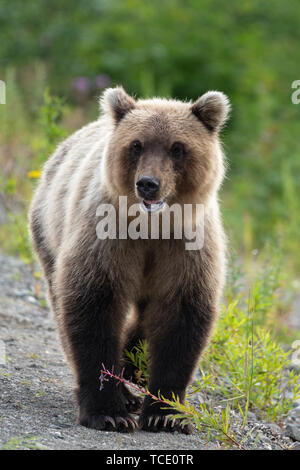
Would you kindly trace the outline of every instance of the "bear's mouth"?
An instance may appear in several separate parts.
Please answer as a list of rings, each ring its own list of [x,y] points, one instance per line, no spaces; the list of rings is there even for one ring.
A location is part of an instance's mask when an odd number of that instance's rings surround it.
[[[143,200],[141,204],[142,208],[147,212],[155,212],[159,210],[163,209],[166,200],[165,198],[161,200]]]

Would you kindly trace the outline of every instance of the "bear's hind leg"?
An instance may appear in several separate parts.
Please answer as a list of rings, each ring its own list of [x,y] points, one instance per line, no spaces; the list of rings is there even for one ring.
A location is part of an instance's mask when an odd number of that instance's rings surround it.
[[[54,257],[48,247],[46,237],[45,239],[44,231],[39,210],[33,208],[30,212],[29,221],[31,234],[34,247],[38,255],[39,260],[41,265],[46,283],[48,299],[49,299],[53,312],[55,312],[56,308],[56,301],[53,283],[54,263],[55,265]]]

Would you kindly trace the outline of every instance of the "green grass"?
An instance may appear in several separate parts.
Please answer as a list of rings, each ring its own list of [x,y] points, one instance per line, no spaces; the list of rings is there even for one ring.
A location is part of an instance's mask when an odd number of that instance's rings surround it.
[[[0,232],[0,245],[4,251],[10,254],[19,256],[27,263],[34,263],[34,258],[28,232],[27,214],[29,204],[36,181],[39,177],[42,165],[54,150],[57,143],[65,137],[67,132],[61,124],[61,120],[67,113],[67,108],[62,100],[52,96],[46,87],[35,122],[37,129],[31,134],[32,130],[27,122],[29,117],[23,108],[19,106],[19,117],[13,125],[13,112],[10,107],[6,114],[0,115],[0,123],[4,132],[0,138],[0,142],[7,147],[11,163],[9,169],[0,176],[0,191],[2,203],[6,212],[6,221],[2,224]],[[19,149],[16,156],[10,155],[16,144],[16,137],[11,131],[10,123],[14,127],[19,136]],[[11,87],[16,89],[13,95],[14,100],[18,101],[17,85]],[[25,149],[26,158],[22,160],[18,155]],[[6,168],[4,160],[5,155],[0,155],[0,163]],[[14,85],[14,75],[10,78]],[[25,121],[24,126],[18,123]]]
[[[147,385],[149,380],[149,365],[147,349],[147,341],[139,341],[138,345],[134,347],[131,351],[125,351],[126,355],[127,362],[132,363],[135,367],[135,378],[138,384],[142,386]]]
[[[38,450],[42,448],[36,441],[38,438],[38,436],[28,436],[24,437],[14,437],[12,438],[1,447],[0,450]]]

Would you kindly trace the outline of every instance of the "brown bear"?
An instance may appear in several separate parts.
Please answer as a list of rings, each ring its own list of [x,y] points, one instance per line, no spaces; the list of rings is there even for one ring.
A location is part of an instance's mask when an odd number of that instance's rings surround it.
[[[119,373],[125,364],[124,377],[133,376],[132,366],[124,362],[124,349],[131,350],[140,339],[147,339],[150,361],[149,392],[171,398],[174,393],[182,402],[200,355],[208,340],[217,311],[225,275],[225,239],[219,213],[217,194],[224,175],[224,158],[218,134],[229,113],[228,98],[222,92],[208,91],[194,103],[163,99],[135,100],[120,87],[105,90],[101,100],[102,114],[97,121],[86,126],[61,143],[44,167],[40,183],[33,198],[29,216],[32,239],[46,279],[49,300],[58,323],[60,338],[68,361],[73,370],[76,382],[76,395],[79,407],[79,424],[101,430],[133,431],[138,425],[130,413],[137,411],[142,403],[122,384],[116,387],[116,380],[110,379],[100,391],[99,376],[102,365]],[[120,224],[128,224],[134,219],[128,214],[120,214],[119,196],[126,196],[128,207],[138,203],[148,222],[154,213],[164,214],[165,207],[175,203],[184,209],[186,204],[201,204],[204,208],[202,220],[194,216],[184,219],[184,224],[204,228],[204,242],[201,249],[186,249],[185,236],[174,238],[174,218],[169,239],[161,237],[102,237],[97,236],[98,208],[104,204],[112,206]],[[191,431],[180,418],[175,421],[168,418],[175,410],[165,408],[147,396],[143,402],[138,424],[141,429],[151,431]]]

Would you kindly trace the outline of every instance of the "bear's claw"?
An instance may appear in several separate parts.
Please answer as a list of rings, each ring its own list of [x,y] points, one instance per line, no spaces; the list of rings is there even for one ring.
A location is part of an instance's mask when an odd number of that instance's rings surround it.
[[[148,416],[140,416],[139,421],[139,428],[146,431],[153,432],[158,432],[162,431],[169,432],[173,432],[177,431],[181,433],[187,434],[191,434],[193,429],[191,424],[186,422],[179,418],[173,418],[167,415],[152,415]]]
[[[79,423],[83,426],[97,430],[108,431],[124,432],[127,433],[133,432],[139,427],[133,417],[127,416],[118,416],[96,415],[91,415],[79,421]]]

